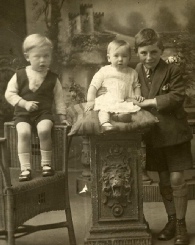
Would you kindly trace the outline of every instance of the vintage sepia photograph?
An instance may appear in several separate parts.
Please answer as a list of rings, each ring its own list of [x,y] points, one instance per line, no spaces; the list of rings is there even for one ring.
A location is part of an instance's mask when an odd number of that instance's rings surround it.
[[[190,0],[29,0],[0,0],[0,245],[171,245],[195,245],[195,240],[195,49],[195,2]]]

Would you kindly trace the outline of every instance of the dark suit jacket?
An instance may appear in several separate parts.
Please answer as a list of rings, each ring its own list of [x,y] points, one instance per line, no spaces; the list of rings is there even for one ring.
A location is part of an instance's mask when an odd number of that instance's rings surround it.
[[[151,99],[156,98],[157,102],[157,109],[153,108],[146,108],[159,119],[159,123],[156,124],[145,136],[146,143],[154,147],[162,147],[166,146],[175,145],[188,141],[192,139],[192,134],[188,125],[186,112],[184,111],[183,104],[185,97],[185,93],[184,82],[181,75],[180,71],[176,65],[172,64],[168,64],[161,59],[159,63],[155,69],[151,82],[152,82],[150,90],[147,84],[143,64],[137,64],[136,70],[138,73],[141,86],[142,95],[147,99]]]

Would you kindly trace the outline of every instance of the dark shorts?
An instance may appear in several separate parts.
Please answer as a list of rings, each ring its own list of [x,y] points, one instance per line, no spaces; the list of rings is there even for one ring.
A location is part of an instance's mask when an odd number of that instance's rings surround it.
[[[46,119],[51,120],[53,123],[54,121],[53,114],[48,111],[41,111],[43,112],[34,113],[30,115],[21,115],[15,116],[15,125],[16,125],[21,122],[25,122],[30,124],[33,128],[34,125],[36,127],[39,122]]]
[[[185,170],[192,168],[193,164],[192,156],[191,151],[191,142],[189,141],[178,145],[164,147],[162,148],[155,148],[148,146],[146,146],[146,170],[151,171],[156,171],[160,172],[164,171],[175,172]]]

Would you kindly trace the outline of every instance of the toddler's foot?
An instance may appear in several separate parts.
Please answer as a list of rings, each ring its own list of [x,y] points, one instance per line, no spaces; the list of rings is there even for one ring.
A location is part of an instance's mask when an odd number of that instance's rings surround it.
[[[25,169],[27,170],[22,170],[19,176],[19,180],[20,182],[24,181],[28,181],[31,180],[31,170],[29,169]]]
[[[47,165],[44,165],[42,168],[42,176],[44,177],[53,176],[54,175],[54,171],[51,166]]]
[[[104,123],[103,125],[102,123],[103,131],[111,131],[116,129],[117,128],[110,123]]]

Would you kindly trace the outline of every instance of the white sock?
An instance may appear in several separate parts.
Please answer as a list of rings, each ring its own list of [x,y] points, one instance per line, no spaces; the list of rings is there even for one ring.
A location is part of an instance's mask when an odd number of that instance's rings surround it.
[[[43,168],[46,164],[47,165],[51,166],[52,155],[52,151],[47,151],[41,150],[41,165]]]
[[[29,169],[31,169],[30,158],[30,153],[19,153],[18,155],[20,164],[21,170],[22,171]]]

